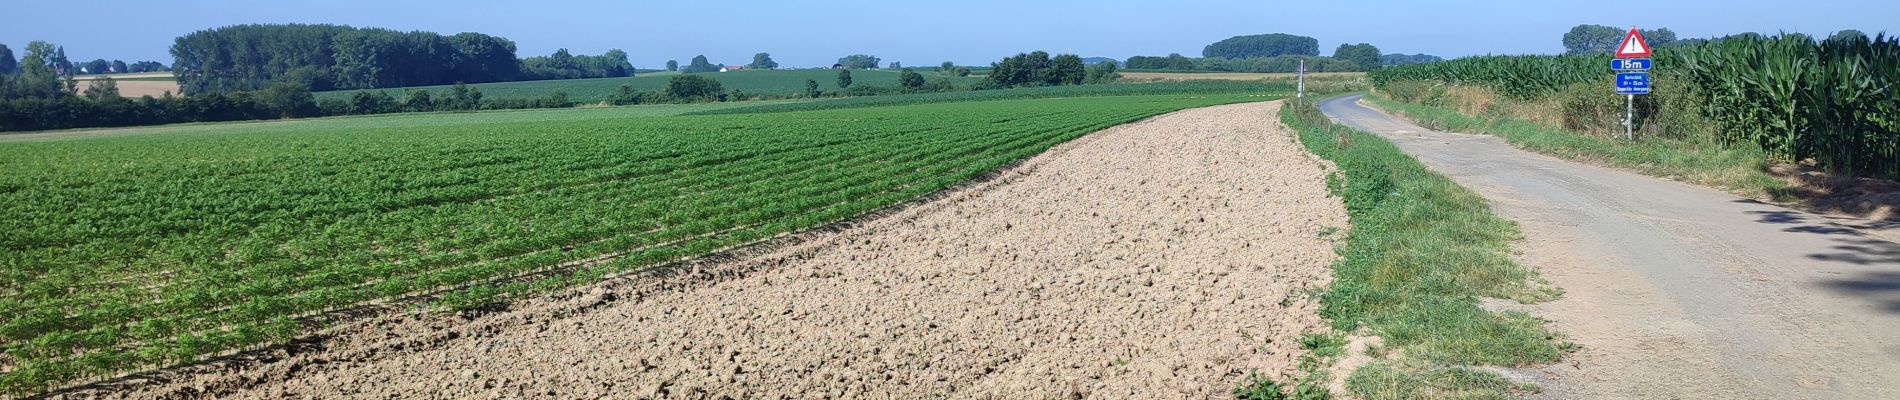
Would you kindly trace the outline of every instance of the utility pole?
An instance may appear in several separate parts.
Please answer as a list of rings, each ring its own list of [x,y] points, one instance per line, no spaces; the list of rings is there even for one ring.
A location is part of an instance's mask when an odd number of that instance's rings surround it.
[[[1304,60],[1300,59],[1297,72],[1298,90],[1296,97],[1303,99],[1304,95],[1304,76],[1306,69],[1304,66]]]

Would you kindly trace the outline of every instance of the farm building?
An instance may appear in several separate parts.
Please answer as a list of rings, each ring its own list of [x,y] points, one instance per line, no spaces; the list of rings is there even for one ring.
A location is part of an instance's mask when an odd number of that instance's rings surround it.
[[[740,70],[745,68],[741,65],[728,65],[720,68],[719,72],[726,72]]]

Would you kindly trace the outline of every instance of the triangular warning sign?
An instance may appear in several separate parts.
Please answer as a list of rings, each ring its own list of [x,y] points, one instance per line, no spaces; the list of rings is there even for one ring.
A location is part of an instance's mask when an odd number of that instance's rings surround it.
[[[1620,58],[1632,58],[1651,57],[1651,50],[1642,37],[1638,29],[1632,27],[1624,40],[1615,53],[1615,57]]]

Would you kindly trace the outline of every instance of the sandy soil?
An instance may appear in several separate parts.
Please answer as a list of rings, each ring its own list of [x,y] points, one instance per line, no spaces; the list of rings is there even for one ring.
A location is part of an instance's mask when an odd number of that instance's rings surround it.
[[[1332,245],[1320,232],[1348,225],[1343,207],[1324,187],[1327,165],[1307,154],[1276,122],[1277,103],[1255,103],[1189,110],[1109,129],[1053,149],[991,179],[845,228],[796,235],[785,245],[755,255],[639,274],[513,305],[509,310],[468,317],[427,314],[392,315],[354,323],[297,346],[253,353],[242,360],[175,369],[62,395],[70,397],[163,398],[1027,398],[1210,398],[1226,396],[1248,371],[1257,371],[1284,382],[1296,371],[1300,333],[1326,330],[1312,295],[1329,282]]]
[[[1253,80],[1291,78],[1297,75],[1292,73],[1200,73],[1178,72],[1121,72],[1123,80],[1134,81],[1170,81],[1193,80]],[[1363,72],[1330,72],[1326,73],[1308,73],[1309,78],[1348,76],[1364,76]]]

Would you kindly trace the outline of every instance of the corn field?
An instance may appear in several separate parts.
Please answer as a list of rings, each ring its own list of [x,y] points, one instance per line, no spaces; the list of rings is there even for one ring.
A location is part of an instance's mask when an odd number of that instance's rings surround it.
[[[1812,160],[1820,167],[1840,173],[1891,178],[1900,177],[1900,87],[1900,39],[1885,36],[1836,38],[1818,41],[1804,34],[1783,34],[1776,36],[1735,36],[1706,43],[1657,48],[1655,73],[1659,81],[1676,81],[1693,88],[1692,108],[1714,124],[1719,138],[1729,143],[1758,145],[1773,157],[1790,161]],[[1536,99],[1558,92],[1571,84],[1603,81],[1610,73],[1607,55],[1590,56],[1481,56],[1436,63],[1391,67],[1369,74],[1376,87],[1383,88],[1394,82],[1424,80],[1483,86],[1517,99]],[[1604,87],[1606,97],[1612,88]]]

